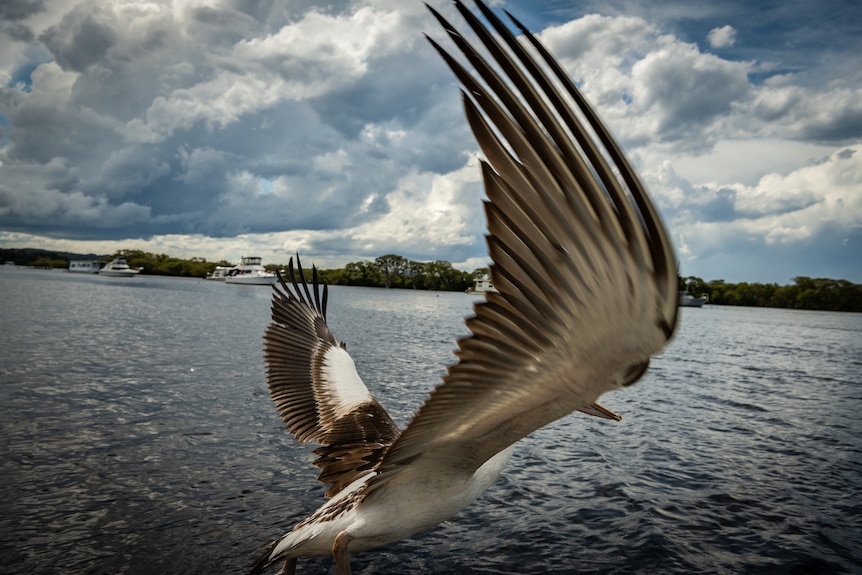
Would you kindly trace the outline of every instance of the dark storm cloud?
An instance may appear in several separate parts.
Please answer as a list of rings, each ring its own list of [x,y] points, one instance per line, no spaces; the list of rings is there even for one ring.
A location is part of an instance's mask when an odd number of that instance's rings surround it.
[[[48,29],[40,36],[40,41],[51,51],[60,67],[66,70],[82,71],[91,65],[101,62],[108,51],[116,42],[116,35],[110,21],[105,23],[105,19],[112,20],[112,15],[107,10],[90,12],[89,8],[75,7],[59,24]]]
[[[0,19],[5,20],[21,20],[44,10],[44,0],[4,0],[0,5]]]
[[[675,141],[697,137],[718,118],[727,115],[732,111],[734,104],[745,99],[752,91],[745,68],[710,56],[706,56],[685,47],[677,47],[648,56],[636,65],[633,71],[642,87],[639,95],[639,104],[655,110],[659,117],[658,130],[659,137]]]
[[[227,53],[203,54],[202,46],[185,47],[173,20],[155,17],[134,23],[134,33],[120,33],[129,24],[119,15],[81,5],[65,15],[59,25],[48,28],[40,37],[65,73],[44,71],[42,81],[43,97],[23,98],[10,92],[4,97],[18,99],[4,112],[14,128],[6,157],[21,162],[46,164],[54,158],[66,158],[57,168],[78,176],[75,196],[68,196],[65,210],[108,211],[116,215],[97,227],[88,218],[56,218],[39,229],[84,223],[92,237],[147,236],[157,233],[201,233],[216,237],[289,228],[330,229],[357,224],[387,208],[382,194],[392,186],[392,176],[405,168],[386,154],[374,150],[385,138],[375,136],[372,142],[360,141],[362,126],[393,120],[392,131],[402,131],[422,120],[420,111],[403,120],[395,120],[406,105],[418,110],[428,103],[427,93],[388,78],[384,69],[369,61],[368,76],[382,78],[386,86],[369,95],[376,82],[347,81],[338,89],[318,99],[319,113],[314,103],[288,99],[248,109],[241,122],[229,120],[214,126],[204,107],[198,119],[184,117],[156,142],[135,144],[123,137],[124,122],[134,118],[155,119],[153,103],[163,102],[162,109],[172,113],[171,105],[191,100],[194,94],[183,95],[183,87],[221,81],[219,67]],[[196,37],[229,47],[254,26],[247,16],[236,11],[197,8],[190,12]],[[0,225],[7,229],[33,229],[35,217],[54,215],[58,189],[43,190],[55,201],[43,202],[44,208],[19,201],[0,214]],[[285,75],[294,83],[329,81],[329,76],[312,66]],[[327,112],[324,100],[335,110],[347,107],[358,127],[345,134],[342,114]],[[326,159],[341,147],[351,156],[345,173]],[[242,63],[237,60],[224,68],[243,83]],[[409,146],[403,148],[411,164],[418,153]],[[187,100],[171,100],[166,85]],[[184,54],[194,57],[188,63],[175,58]],[[152,215],[150,222],[139,217],[142,212]],[[274,52],[270,64],[281,58]],[[268,65],[259,59],[252,66]]]
[[[6,35],[14,41],[28,43],[33,41],[35,37],[33,31],[28,27],[16,22],[0,21],[0,33]]]
[[[297,244],[325,255],[401,253],[410,258],[483,261],[485,254],[476,147],[464,118],[456,82],[421,34],[443,37],[421,4],[378,0],[363,2],[256,2],[237,0],[197,5],[118,2],[0,3],[0,205],[0,236],[7,231],[89,240],[179,236],[178,245],[199,234],[205,246],[257,241],[289,251]],[[837,49],[823,42],[824,23],[818,21],[808,37],[801,22],[824,11],[798,2],[766,8],[748,3],[673,2],[660,4],[621,0],[580,4],[546,1],[508,3],[557,53],[640,166],[692,262],[723,253],[722,241],[736,249],[833,240],[820,232],[827,227],[846,231],[862,216],[853,192],[862,181],[857,154],[833,156],[839,144],[853,151],[862,137],[862,73],[848,47],[856,46],[849,17],[833,25]],[[716,145],[732,140],[782,147],[762,159],[701,169],[711,177],[692,181],[657,166],[685,155],[689,164],[708,163]],[[831,144],[814,155],[778,162],[787,142]],[[709,42],[713,29],[735,41]]]

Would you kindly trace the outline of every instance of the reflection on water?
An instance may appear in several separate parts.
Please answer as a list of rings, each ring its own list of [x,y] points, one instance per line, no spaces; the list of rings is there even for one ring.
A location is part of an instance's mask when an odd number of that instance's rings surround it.
[[[583,573],[836,573],[862,570],[862,470],[858,418],[862,402],[862,315],[711,307],[684,309],[679,334],[639,384],[601,400],[625,418],[619,424],[573,415],[544,428],[522,442],[503,476],[479,502],[431,532],[353,559],[355,572],[508,573],[578,572]],[[260,340],[269,314],[269,288],[145,276],[119,279],[0,268],[0,350],[0,482],[0,573],[233,573],[246,571],[261,545],[284,531],[323,501],[308,449],[295,444],[281,423],[266,393]],[[400,424],[404,424],[451,360],[455,338],[467,334],[462,322],[473,300],[462,294],[333,287],[330,294],[330,325],[349,348],[365,381]],[[334,572],[330,557],[299,561],[299,573]]]

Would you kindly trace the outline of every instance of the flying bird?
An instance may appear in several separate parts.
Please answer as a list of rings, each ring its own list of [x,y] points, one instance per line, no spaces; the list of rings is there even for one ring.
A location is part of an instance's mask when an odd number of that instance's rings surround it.
[[[604,125],[556,60],[508,11],[520,38],[479,0],[475,2],[487,25],[459,1],[454,4],[483,48],[481,52],[429,6],[473,72],[428,38],[463,85],[465,115],[486,160],[480,161],[485,190],[491,280],[499,293],[488,293],[465,322],[472,334],[457,342],[456,361],[402,431],[363,383],[345,346],[337,340],[326,324],[327,291],[313,267],[310,279],[291,259],[287,278],[274,287],[271,324],[266,329],[264,350],[269,390],[282,419],[298,441],[317,443],[318,480],[328,485],[325,504],[269,546],[252,567],[253,575],[283,561],[283,573],[294,574],[298,557],[333,553],[339,575],[350,574],[349,554],[366,551],[429,529],[463,509],[485,491],[499,475],[519,439],[574,410],[614,420],[620,417],[595,402],[602,393],[635,383],[675,331],[678,296],[675,258],[667,233],[641,181]]]

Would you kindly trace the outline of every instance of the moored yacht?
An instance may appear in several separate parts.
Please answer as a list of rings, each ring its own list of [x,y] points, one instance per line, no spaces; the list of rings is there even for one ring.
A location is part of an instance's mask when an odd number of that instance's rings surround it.
[[[696,297],[684,292],[680,292],[679,297],[679,306],[684,307],[703,307],[708,301],[708,296],[704,295]]]
[[[127,262],[124,258],[115,258],[98,272],[101,275],[116,277],[131,277],[137,275],[140,271],[140,269],[136,269],[130,268]]]
[[[262,266],[260,257],[250,257],[242,256],[240,265],[229,269],[225,278],[225,283],[251,285],[271,285],[275,283],[277,279],[276,274],[268,271]]]
[[[206,279],[216,281],[225,281],[231,268],[223,266],[217,266],[212,272],[207,274]]]

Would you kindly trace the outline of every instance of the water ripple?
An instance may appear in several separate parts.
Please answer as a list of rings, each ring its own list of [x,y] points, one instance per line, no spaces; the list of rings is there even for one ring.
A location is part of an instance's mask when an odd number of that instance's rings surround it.
[[[862,315],[707,307],[683,312],[679,334],[638,385],[601,400],[625,418],[620,424],[571,415],[523,440],[504,474],[480,501],[430,532],[352,559],[356,573],[405,572],[480,574],[568,572],[589,573],[849,573],[862,571],[862,446],[857,423],[862,401]],[[290,438],[267,397],[260,340],[269,312],[268,289],[240,289],[201,281],[142,277],[131,282],[44,272],[24,272],[14,277],[0,273],[3,294],[0,372],[0,573],[170,574],[245,572],[262,544],[286,530],[322,502],[311,453]],[[403,425],[442,374],[471,305],[467,295],[335,287],[330,293],[330,323],[348,346],[366,383]],[[298,573],[333,572],[331,557],[301,560]]]

